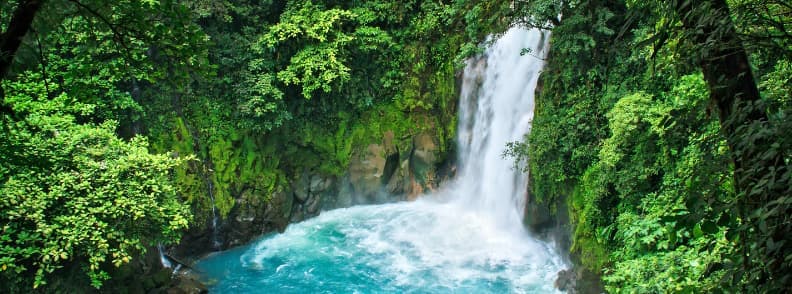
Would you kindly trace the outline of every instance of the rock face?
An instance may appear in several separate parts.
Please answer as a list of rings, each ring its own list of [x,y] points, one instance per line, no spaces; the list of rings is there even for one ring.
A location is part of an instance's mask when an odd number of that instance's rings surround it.
[[[288,222],[291,212],[292,207],[297,197],[292,197],[291,191],[277,191],[267,199],[267,197],[263,197],[249,190],[245,190],[240,197],[236,199],[236,203],[220,231],[223,240],[228,240],[224,246],[229,247],[241,245],[249,241],[251,238],[268,232],[284,230]]]
[[[412,152],[409,163],[410,169],[410,190],[405,192],[409,193],[408,199],[413,200],[423,193],[427,190],[433,190],[437,185],[437,158],[438,146],[437,139],[427,133],[421,133],[413,138]]]
[[[191,271],[186,271],[175,274],[168,288],[160,293],[175,294],[204,294],[209,293],[207,288],[200,280],[200,278]]]
[[[568,294],[572,294],[576,293],[576,281],[577,283],[576,275],[574,271],[570,269],[566,269],[558,272],[557,277],[553,285],[558,289],[562,291],[566,291]]]
[[[373,204],[415,199],[420,195],[436,188],[439,183],[438,171],[447,165],[439,159],[453,157],[443,154],[436,134],[426,131],[402,138],[396,138],[394,132],[386,131],[379,142],[371,143],[363,148],[353,149],[347,170],[340,176],[323,174],[315,170],[293,171],[287,181],[289,185],[280,185],[279,190],[270,192],[247,188],[234,197],[234,204],[227,217],[208,220],[204,226],[197,226],[185,235],[179,245],[169,250],[175,257],[186,260],[199,257],[206,253],[245,244],[254,238],[272,232],[283,231],[290,222],[298,222],[317,215],[323,210],[347,207],[359,204]]]
[[[340,174],[331,175],[310,169],[284,171],[277,185],[257,185],[241,187],[231,193],[233,204],[226,217],[204,217],[205,223],[195,226],[183,236],[180,244],[166,249],[170,255],[189,264],[207,253],[246,244],[256,237],[273,232],[283,231],[289,223],[301,221],[318,215],[321,211],[361,204],[375,204],[414,199],[438,186],[441,178],[448,178],[454,172],[444,172],[444,168],[453,166],[441,159],[454,157],[442,152],[449,152],[449,148],[442,148],[438,135],[429,130],[397,138],[392,131],[385,131],[379,140],[364,146],[352,149],[347,169]],[[195,277],[175,275],[167,288],[160,282],[156,283],[160,293],[205,293],[206,288]]]
[[[437,173],[441,164],[439,154],[440,150],[438,140],[433,134],[427,132],[419,133],[410,139],[410,146],[406,152],[401,152],[394,143],[393,132],[386,132],[381,144],[370,144],[363,150],[353,154],[348,173],[349,190],[342,191],[342,195],[348,193],[352,194],[352,204],[362,204],[379,203],[403,200],[415,200],[420,194],[435,189],[439,183]]]
[[[566,269],[558,272],[554,285],[558,290],[565,291],[569,294],[594,294],[605,293],[604,289],[598,276],[593,273],[581,268],[576,268],[574,269]]]
[[[383,175],[385,174],[385,168],[389,155],[385,148],[380,144],[370,144],[365,149],[360,152],[353,153],[348,172],[353,194],[355,196],[355,204],[368,203],[377,203],[379,199],[378,195],[382,192]]]
[[[145,253],[136,260],[125,264],[117,268],[113,268],[109,271],[113,278],[104,283],[101,293],[161,293],[168,288],[171,282],[171,270],[163,267],[160,262],[158,252],[156,247],[148,247]]]

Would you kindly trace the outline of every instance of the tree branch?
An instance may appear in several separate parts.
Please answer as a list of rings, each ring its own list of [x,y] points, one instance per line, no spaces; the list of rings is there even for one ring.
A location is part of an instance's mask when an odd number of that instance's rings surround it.
[[[16,8],[13,13],[10,21],[5,32],[0,33],[0,82],[6,78],[8,74],[14,58],[21,44],[24,37],[31,28],[35,16],[44,0],[20,0]],[[14,112],[13,108],[5,103],[4,91],[0,85],[0,115],[9,115],[14,116]]]
[[[11,19],[7,27],[7,30],[0,35],[0,80],[3,80],[7,75],[15,55],[19,48],[24,37],[31,28],[35,15],[40,8],[43,0],[21,0],[18,4],[12,15]]]
[[[68,0],[76,5],[80,8],[85,10],[89,13],[95,16],[108,26],[117,40],[121,43],[122,47],[128,51],[129,49],[125,41],[125,37],[116,27],[116,25],[111,22],[104,16],[94,9],[76,0]]]

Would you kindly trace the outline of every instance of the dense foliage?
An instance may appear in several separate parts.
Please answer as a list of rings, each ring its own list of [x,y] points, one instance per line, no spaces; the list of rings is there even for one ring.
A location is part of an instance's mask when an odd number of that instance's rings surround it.
[[[788,70],[789,57],[790,7],[779,1],[729,1],[730,14],[715,1],[572,1],[564,4],[554,1],[538,1],[527,12],[536,15],[563,15],[562,19],[551,19],[553,33],[551,57],[545,71],[531,135],[525,143],[513,145],[511,153],[529,161],[533,195],[547,202],[567,201],[575,228],[573,250],[583,265],[602,274],[608,292],[778,292],[791,286],[789,271],[792,256],[788,242],[790,201],[790,112],[788,99],[792,86]],[[746,47],[756,79],[735,84],[740,87],[755,83],[761,92],[761,100],[751,101],[745,92],[727,93],[733,76],[711,64],[724,58],[715,53]],[[734,105],[722,101],[737,96]],[[555,14],[542,11],[556,6]]]
[[[412,136],[430,131],[444,150],[452,149],[456,121],[457,76],[464,57],[480,52],[484,36],[517,24],[552,29],[552,50],[542,80],[532,132],[526,143],[514,143],[510,152],[529,162],[532,194],[546,203],[566,200],[575,226],[573,250],[583,266],[601,274],[608,290],[618,292],[780,291],[792,284],[790,221],[792,85],[791,8],[787,2],[774,0],[642,1],[478,1],[474,0],[432,1],[122,0],[10,0],[0,4],[0,291],[20,292],[102,286],[116,268],[139,256],[148,246],[176,241],[184,229],[205,230],[214,214],[222,220],[242,201],[268,201],[306,171],[338,177],[347,168],[353,153],[391,133],[398,153],[410,150]]]
[[[174,242],[187,226],[196,231],[206,230],[213,215],[224,219],[241,200],[265,202],[289,186],[292,179],[307,170],[328,175],[341,175],[355,150],[381,140],[385,131],[394,133],[396,149],[408,152],[413,135],[431,131],[445,151],[452,147],[455,125],[456,76],[464,56],[480,51],[480,41],[489,33],[506,29],[511,16],[510,1],[274,1],[270,0],[188,1],[13,0],[0,3],[0,70],[1,92],[0,167],[0,227],[0,291],[26,292],[32,289],[77,291],[86,286],[100,287],[120,267],[156,244]]]
[[[4,118],[4,131],[0,138],[0,154],[3,164],[0,168],[0,177],[5,180],[0,190],[0,216],[3,226],[0,236],[0,267],[4,284],[36,288],[53,279],[52,273],[65,267],[82,267],[97,288],[109,276],[103,267],[108,263],[120,266],[145,249],[145,245],[173,242],[188,225],[189,210],[178,198],[169,171],[181,161],[165,155],[149,154],[146,138],[136,137],[129,141],[121,140],[115,133],[117,122],[110,120],[99,123],[79,123],[77,117],[91,115],[96,107],[92,104],[82,103],[62,93],[50,100],[40,99],[47,94],[40,77],[33,73],[27,73],[16,81],[4,84],[6,100],[12,102],[15,110],[28,113],[22,121],[12,121]]]
[[[28,292],[32,289],[75,291],[79,285],[99,287],[109,278],[113,268],[126,264],[155,244],[176,242],[191,218],[189,207],[178,197],[171,170],[190,158],[150,153],[148,139],[127,132],[128,139],[119,138],[120,124],[139,118],[141,109],[128,86],[140,83],[155,83],[167,77],[173,79],[165,68],[199,69],[200,46],[189,32],[197,32],[196,26],[189,27],[179,12],[152,2],[122,1],[111,7],[102,2],[49,1],[41,10],[17,55],[10,73],[3,73],[2,86],[3,110],[0,132],[0,282],[2,291]],[[4,3],[1,18],[5,26],[15,5],[23,6],[27,1]],[[153,47],[162,52],[157,58],[148,53]]]

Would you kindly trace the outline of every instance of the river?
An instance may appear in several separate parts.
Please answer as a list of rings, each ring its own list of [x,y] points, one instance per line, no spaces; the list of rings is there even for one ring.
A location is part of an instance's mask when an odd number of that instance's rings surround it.
[[[533,113],[533,97],[539,73],[543,66],[549,33],[513,27],[487,49],[484,57],[469,60],[465,70],[459,106],[458,141],[459,171],[456,178],[437,191],[412,202],[359,206],[322,212],[318,217],[290,225],[283,233],[264,236],[248,245],[208,256],[195,266],[210,279],[210,291],[214,293],[382,293],[545,293],[558,291],[552,286],[559,270],[569,267],[551,244],[533,238],[521,222],[528,176],[514,168],[512,160],[502,156],[507,142],[520,140],[529,131]],[[520,55],[523,48],[530,48],[529,54]]]

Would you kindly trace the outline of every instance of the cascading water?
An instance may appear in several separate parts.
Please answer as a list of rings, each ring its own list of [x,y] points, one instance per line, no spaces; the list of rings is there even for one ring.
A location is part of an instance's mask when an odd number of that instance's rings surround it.
[[[206,178],[208,194],[212,203],[212,218],[211,222],[212,236],[212,248],[215,250],[221,250],[222,243],[219,238],[218,225],[218,220],[219,218],[217,213],[217,209],[216,202],[214,196],[214,185],[211,179]]]
[[[522,229],[520,209],[524,206],[526,183],[526,174],[512,169],[513,161],[502,157],[507,142],[520,141],[529,130],[533,114],[534,94],[540,71],[544,64],[543,60],[535,56],[521,56],[521,48],[530,48],[532,52],[541,52],[549,38],[544,37],[544,32],[538,30],[528,31],[515,28],[499,39],[495,45],[489,49],[484,59],[469,61],[465,71],[460,103],[458,142],[461,164],[460,176],[451,189],[456,201],[482,213],[486,213],[501,225]]]
[[[165,250],[163,246],[164,245],[158,244],[157,247],[158,252],[160,259],[161,265],[165,268],[173,268],[173,264],[172,263],[165,254]]]
[[[353,207],[324,212],[319,216],[304,222],[290,225],[284,233],[264,237],[251,245],[211,256],[197,265],[215,281],[211,291],[233,293],[266,291],[273,292],[430,292],[497,293],[554,292],[553,283],[557,272],[566,266],[550,245],[532,238],[523,227],[521,214],[526,184],[525,176],[512,168],[512,161],[502,158],[506,142],[519,140],[529,130],[533,107],[533,94],[543,61],[535,56],[520,56],[521,49],[529,48],[540,56],[547,40],[540,31],[514,28],[509,31],[488,50],[484,59],[468,61],[460,104],[459,131],[460,175],[442,190],[413,202]]]

